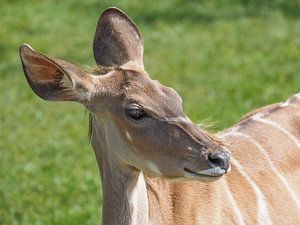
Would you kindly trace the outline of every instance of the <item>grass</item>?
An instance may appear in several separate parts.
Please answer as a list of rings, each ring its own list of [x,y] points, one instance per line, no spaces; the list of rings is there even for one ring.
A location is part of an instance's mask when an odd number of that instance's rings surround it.
[[[85,66],[94,64],[91,48],[95,26],[99,15],[106,7],[112,5],[120,7],[134,19],[143,33],[145,45],[145,66],[152,77],[175,89],[183,96],[185,112],[196,122],[206,121],[215,123],[214,130],[220,130],[233,124],[245,113],[258,107],[285,99],[300,90],[300,38],[300,4],[295,1],[248,0],[216,1],[175,0],[158,3],[153,1],[117,1],[113,2],[89,0],[85,1],[36,1],[14,1],[2,0],[0,10],[0,160],[0,225],[31,224],[55,225],[100,224],[101,218],[101,186],[95,159],[87,138],[87,115],[82,107],[73,103],[54,103],[41,100],[33,94],[26,82],[19,61],[18,46],[25,41],[41,52]]]

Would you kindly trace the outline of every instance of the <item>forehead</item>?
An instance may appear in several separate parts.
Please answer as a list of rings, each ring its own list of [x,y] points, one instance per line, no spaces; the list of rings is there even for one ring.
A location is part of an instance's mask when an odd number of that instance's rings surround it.
[[[169,87],[164,86],[160,82],[156,80],[152,80],[147,74],[141,72],[131,71],[126,71],[125,75],[126,77],[126,81],[124,93],[125,98],[125,102],[134,102],[139,104],[145,108],[145,110],[148,110],[154,113],[158,116],[167,117],[172,117],[183,116],[182,104],[182,100],[175,90]]]

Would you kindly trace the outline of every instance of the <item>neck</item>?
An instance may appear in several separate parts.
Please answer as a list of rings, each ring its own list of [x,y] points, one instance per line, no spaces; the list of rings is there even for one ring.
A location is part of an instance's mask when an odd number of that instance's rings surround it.
[[[103,225],[148,225],[148,201],[144,176],[142,172],[121,162],[112,152],[113,152],[109,145],[110,141],[105,133],[107,128],[105,122],[99,122],[93,125],[94,127],[92,135],[92,142],[93,146],[99,166],[102,181],[103,201]],[[103,140],[107,140],[104,143]]]

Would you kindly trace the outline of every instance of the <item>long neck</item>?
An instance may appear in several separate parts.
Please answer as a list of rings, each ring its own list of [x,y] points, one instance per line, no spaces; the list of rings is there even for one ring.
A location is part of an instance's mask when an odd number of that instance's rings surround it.
[[[113,153],[113,149],[110,149],[111,145],[109,144],[111,141],[107,135],[107,125],[105,121],[98,121],[93,123],[92,142],[99,166],[102,181],[103,201],[103,225],[148,225],[148,201],[145,180],[142,172],[121,162]]]

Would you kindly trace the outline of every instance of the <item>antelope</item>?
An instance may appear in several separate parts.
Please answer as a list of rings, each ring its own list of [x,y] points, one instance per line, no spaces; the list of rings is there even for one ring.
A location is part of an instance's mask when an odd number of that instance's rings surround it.
[[[143,39],[136,25],[126,14],[116,8],[107,8],[100,17],[96,29],[93,45],[93,51],[97,66],[92,70],[84,69],[65,61],[49,57],[39,53],[26,44],[20,46],[20,55],[25,76],[32,90],[42,99],[56,101],[71,101],[80,103],[90,112],[91,142],[99,167],[103,189],[103,225],[124,225],[223,224],[300,224],[300,93],[283,102],[264,107],[250,113],[241,119],[237,124],[230,128],[215,134],[209,133],[192,122],[183,112],[181,98],[173,89],[163,85],[158,81],[152,80],[145,70],[143,62]]]

